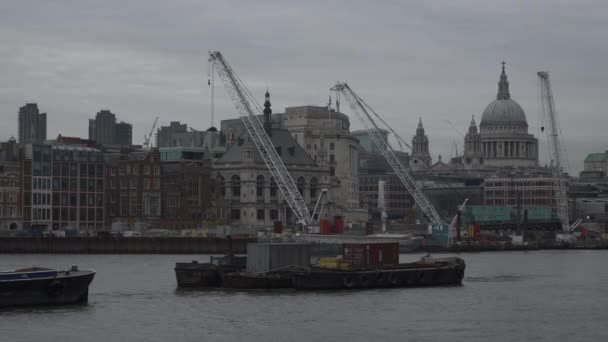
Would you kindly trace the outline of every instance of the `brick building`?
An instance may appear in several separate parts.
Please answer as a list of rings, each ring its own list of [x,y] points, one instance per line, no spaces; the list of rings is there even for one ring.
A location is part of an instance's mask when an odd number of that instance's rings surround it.
[[[123,222],[131,226],[137,223],[145,224],[151,227],[156,227],[161,217],[161,174],[160,155],[157,148],[149,151],[125,152],[117,154],[106,154],[107,169],[106,176],[108,180],[106,187],[107,194],[106,205],[107,211],[106,222],[108,226],[115,222]]]

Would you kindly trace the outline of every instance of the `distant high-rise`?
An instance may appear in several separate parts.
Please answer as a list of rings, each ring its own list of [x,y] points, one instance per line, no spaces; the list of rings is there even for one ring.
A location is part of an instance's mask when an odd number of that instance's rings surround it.
[[[47,136],[47,117],[45,113],[40,114],[36,103],[29,103],[24,106],[20,107],[18,115],[18,137],[19,143],[32,143],[43,142]]]
[[[94,128],[95,134],[95,141],[99,144],[114,144],[116,128],[115,129],[116,121],[116,116],[108,110],[102,110],[97,113],[95,120]]]
[[[116,132],[115,133],[115,144],[126,145],[131,145],[132,143],[132,125],[128,123],[124,122],[121,122],[115,125],[115,127]]]
[[[116,123],[116,115],[108,110],[100,110],[96,115],[95,119],[89,119],[89,139],[94,141],[99,144],[116,145],[132,145],[132,125],[125,122]]]

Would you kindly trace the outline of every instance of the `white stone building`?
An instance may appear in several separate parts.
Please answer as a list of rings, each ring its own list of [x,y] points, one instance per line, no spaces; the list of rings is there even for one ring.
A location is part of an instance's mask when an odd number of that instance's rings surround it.
[[[328,107],[312,106],[287,107],[285,113],[281,115],[281,127],[286,128],[300,146],[317,162],[327,161],[329,165],[331,180],[328,196],[333,205],[333,215],[343,216],[347,222],[362,221],[367,221],[367,211],[360,209],[359,197],[358,156],[358,140],[351,135],[349,117]]]
[[[464,169],[473,169],[487,167],[538,167],[538,141],[533,135],[528,133],[528,125],[525,113],[521,106],[511,98],[508,81],[503,62],[502,72],[498,86],[497,99],[488,104],[483,112],[478,132],[474,119],[470,122],[469,130],[465,138],[465,149],[463,163]]]
[[[215,183],[213,202],[217,218],[232,225],[238,225],[252,228],[269,227],[276,221],[280,221],[285,225],[294,225],[295,217],[280,192],[258,150],[246,131],[237,128],[232,128],[231,132],[241,132],[227,140],[227,152],[213,163],[213,175]],[[316,161],[303,149],[295,138],[286,129],[272,128],[270,122],[270,108],[269,93],[266,94],[264,127],[278,153],[305,200],[311,213],[322,189],[329,187],[330,179],[330,171],[328,163],[320,159]]]

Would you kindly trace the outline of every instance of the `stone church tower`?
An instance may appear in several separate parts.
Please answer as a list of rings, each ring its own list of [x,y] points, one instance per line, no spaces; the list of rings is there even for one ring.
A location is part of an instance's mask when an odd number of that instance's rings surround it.
[[[425,170],[429,168],[432,160],[429,151],[429,140],[425,133],[424,127],[420,118],[416,133],[412,140],[412,154],[410,158],[410,168],[414,171],[421,171]]]

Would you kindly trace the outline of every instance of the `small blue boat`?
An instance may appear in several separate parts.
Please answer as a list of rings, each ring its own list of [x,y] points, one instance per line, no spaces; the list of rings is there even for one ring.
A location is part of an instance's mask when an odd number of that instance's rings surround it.
[[[81,270],[76,266],[72,266],[69,270],[63,271],[39,267],[33,267],[0,272],[0,307],[28,306],[29,305],[58,305],[82,303],[87,303],[89,286],[93,279],[95,274],[95,270]]]

